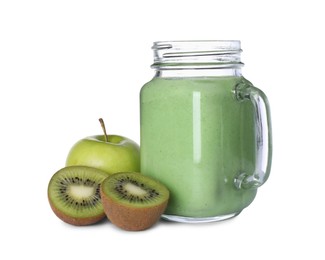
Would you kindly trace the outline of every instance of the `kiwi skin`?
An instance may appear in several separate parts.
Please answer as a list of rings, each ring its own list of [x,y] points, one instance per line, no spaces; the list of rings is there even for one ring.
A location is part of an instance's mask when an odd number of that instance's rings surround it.
[[[114,200],[108,195],[103,191],[103,187],[105,180],[117,174],[113,174],[104,180],[101,185],[100,190],[101,198],[105,214],[110,221],[115,225],[125,230],[130,231],[140,231],[145,230],[149,228],[155,224],[160,218],[167,206],[169,197],[169,191],[168,194],[167,199],[160,204],[154,206],[150,206],[143,208],[129,207],[122,204]],[[142,174],[140,173],[131,173],[134,174]]]
[[[52,209],[56,216],[66,223],[77,226],[83,226],[90,225],[96,223],[105,218],[105,214],[104,212],[101,214],[96,216],[85,218],[75,218],[65,214],[56,209],[50,199],[49,198],[49,203]]]

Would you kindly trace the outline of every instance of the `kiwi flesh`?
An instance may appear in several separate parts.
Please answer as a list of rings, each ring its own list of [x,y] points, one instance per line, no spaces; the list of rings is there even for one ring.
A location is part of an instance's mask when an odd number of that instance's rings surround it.
[[[63,221],[70,224],[80,226],[89,225],[97,222],[105,217],[105,215],[101,201],[100,194],[100,186],[103,180],[108,176],[106,172],[94,168],[83,166],[68,166],[57,171],[52,177],[48,186],[48,199],[53,212]]]
[[[117,173],[109,176],[103,181],[100,189],[102,202],[104,209],[106,215],[111,222],[117,226],[125,230],[136,231],[147,229],[156,223],[166,208],[169,197],[169,191],[164,185],[153,179],[139,173],[132,172],[127,172],[125,173]]]

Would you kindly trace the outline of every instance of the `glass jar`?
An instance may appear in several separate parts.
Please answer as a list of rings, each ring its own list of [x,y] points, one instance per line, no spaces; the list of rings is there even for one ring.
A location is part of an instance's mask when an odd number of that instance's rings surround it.
[[[141,172],[162,182],[170,191],[170,201],[162,218],[180,222],[206,222],[223,220],[236,216],[254,200],[257,190],[267,179],[270,172],[272,152],[271,125],[268,101],[264,93],[255,87],[241,75],[241,52],[240,41],[170,41],[168,42],[155,42],[153,46],[154,60],[152,67],[156,72],[154,78],[142,87],[140,95],[141,155]]]

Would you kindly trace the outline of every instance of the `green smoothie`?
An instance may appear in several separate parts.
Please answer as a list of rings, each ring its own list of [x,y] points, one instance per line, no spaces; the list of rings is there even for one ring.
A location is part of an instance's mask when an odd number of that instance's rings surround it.
[[[170,200],[165,214],[197,218],[205,218],[238,213],[252,202],[256,194],[256,189],[246,190],[237,189],[234,184],[234,179],[239,173],[244,172],[251,174],[255,170],[256,152],[256,147],[254,120],[254,108],[250,101],[238,102],[234,95],[234,88],[239,81],[246,80],[241,77],[231,76],[221,77],[167,78],[156,77],[145,85],[141,91],[141,172],[158,180],[167,186],[170,191]]]

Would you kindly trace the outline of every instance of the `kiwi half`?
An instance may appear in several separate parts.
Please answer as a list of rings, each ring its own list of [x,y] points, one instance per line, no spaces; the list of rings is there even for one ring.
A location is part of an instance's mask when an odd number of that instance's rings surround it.
[[[109,175],[106,172],[86,166],[70,166],[61,169],[52,176],[48,186],[48,197],[51,208],[58,217],[65,222],[70,224],[79,226],[92,224],[104,218],[105,214],[103,208],[100,197],[100,185],[104,179]]]
[[[169,191],[164,185],[153,179],[138,173],[116,173],[106,178],[103,182],[100,189],[102,201],[105,213],[110,221],[117,226],[125,230],[137,231],[138,230],[144,230],[150,227],[157,222],[167,205],[169,197]]]

